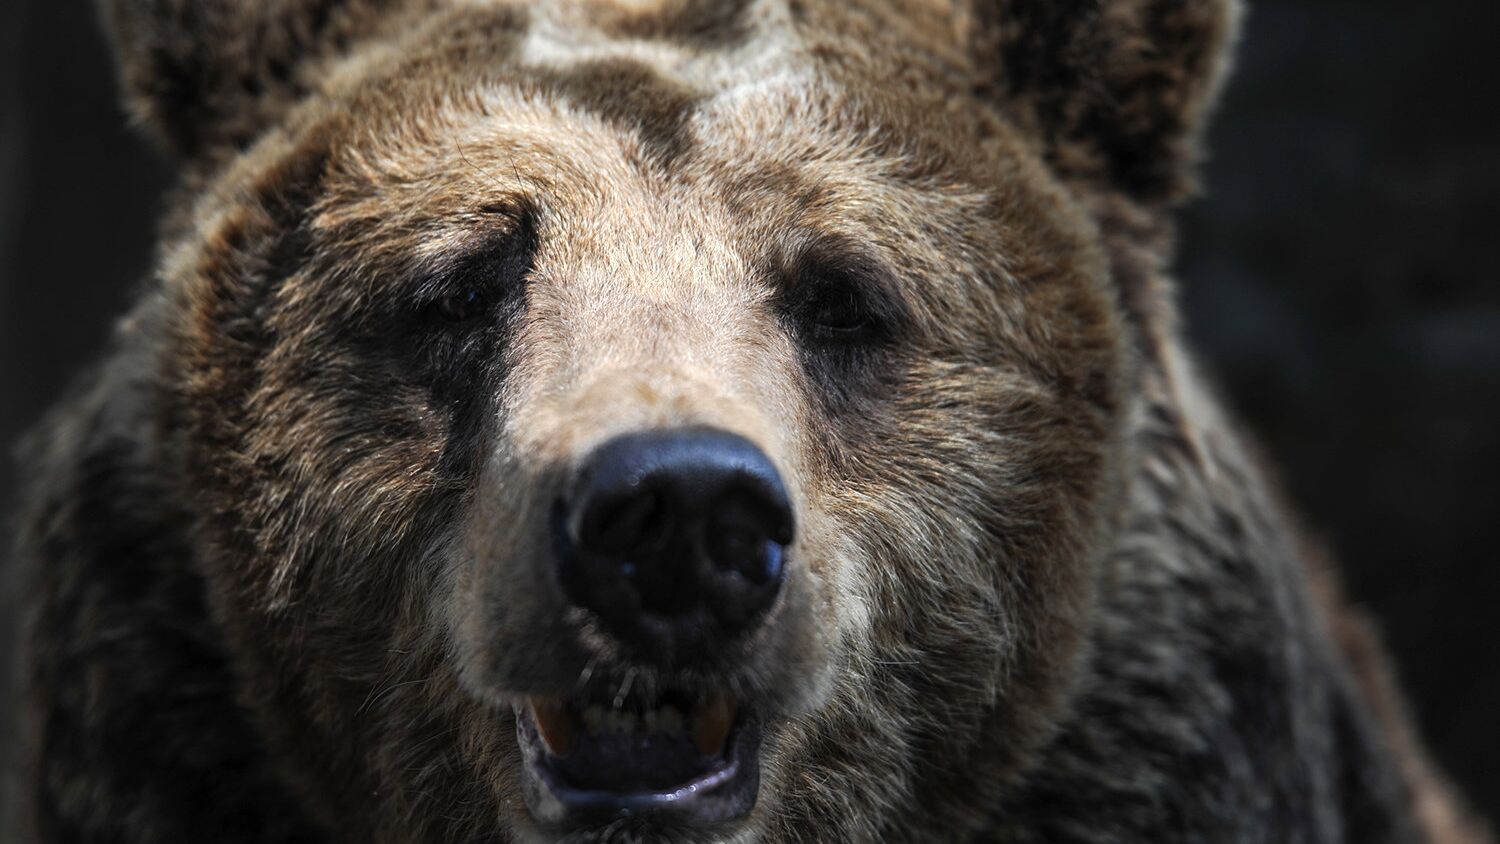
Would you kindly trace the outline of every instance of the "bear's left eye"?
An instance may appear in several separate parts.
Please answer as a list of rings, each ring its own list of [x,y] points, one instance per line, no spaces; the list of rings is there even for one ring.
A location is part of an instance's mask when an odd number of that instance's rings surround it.
[[[892,294],[891,273],[858,245],[839,239],[820,239],[793,257],[785,272],[781,303],[783,318],[810,349],[840,355],[888,345],[903,322],[899,304]]]
[[[463,323],[474,319],[484,313],[488,304],[488,299],[480,289],[467,287],[443,295],[435,304],[437,314],[450,323]]]
[[[807,318],[815,334],[821,339],[832,341],[852,341],[862,339],[873,333],[873,317],[867,305],[855,291],[843,285],[834,285],[829,289],[821,291],[814,297],[808,308]]]

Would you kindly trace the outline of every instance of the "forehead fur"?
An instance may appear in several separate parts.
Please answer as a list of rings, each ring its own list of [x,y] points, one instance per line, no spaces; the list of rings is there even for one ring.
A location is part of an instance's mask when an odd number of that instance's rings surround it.
[[[331,65],[399,43],[410,49],[413,31],[429,31],[443,19],[465,14],[473,29],[465,59],[480,65],[513,46],[507,32],[525,31],[525,61],[566,65],[566,55],[586,53],[599,61],[553,80],[563,87],[593,89],[592,80],[641,81],[635,61],[694,73],[692,89],[715,88],[712,67],[736,69],[743,80],[770,78],[786,68],[782,58],[798,53],[816,58],[847,87],[879,90],[886,98],[917,97],[939,112],[989,112],[1021,127],[1056,172],[1088,190],[1116,191],[1154,206],[1180,198],[1190,186],[1199,130],[1223,74],[1227,46],[1236,31],[1238,4],[1232,0],[1072,0],[1044,3],[1003,0],[928,0],[897,4],[864,0],[824,4],[805,0],[575,0],[530,5],[509,0],[299,0],[249,4],[226,0],[103,0],[129,103],[140,119],[167,147],[198,167],[221,165],[282,120],[293,105],[325,86]],[[637,85],[616,85],[610,99],[619,118],[631,102],[630,118],[670,143],[688,97],[637,97]],[[986,138],[982,131],[948,135],[954,143]],[[424,74],[440,75],[457,64],[424,65]],[[763,47],[780,43],[780,55]]]
[[[789,227],[857,235],[894,250],[908,249],[925,235],[961,235],[1000,221],[1024,234],[1027,215],[1056,216],[1043,206],[1064,205],[1029,143],[988,113],[952,107],[942,92],[887,84],[911,69],[900,63],[870,71],[859,49],[835,50],[820,40],[825,30],[804,31],[786,8],[768,4],[743,11],[743,34],[728,47],[624,37],[598,28],[572,29],[569,14],[556,10],[531,13],[461,10],[437,17],[404,38],[355,55],[330,75],[321,97],[294,114],[290,132],[332,139],[339,178],[324,187],[342,187],[324,205],[368,222],[392,217],[392,202],[408,214],[451,215],[487,204],[506,192],[538,192],[578,204],[600,201],[607,188],[632,186],[675,203],[708,201],[736,216],[730,223],[753,243]],[[985,138],[960,148],[960,138]]]
[[[462,9],[436,16],[403,38],[359,53],[331,72],[321,92],[294,113],[281,137],[303,147],[321,147],[328,164],[319,188],[317,225],[380,249],[441,249],[456,243],[490,208],[518,195],[569,206],[570,216],[593,213],[610,197],[644,215],[658,202],[704,205],[729,216],[719,228],[740,230],[745,243],[765,243],[790,231],[848,235],[906,253],[925,231],[948,238],[1013,215],[1010,226],[1029,226],[1027,215],[1056,216],[1055,201],[1017,209],[1048,188],[1049,178],[1003,124],[989,119],[990,141],[961,157],[953,139],[974,135],[980,117],[854,79],[842,55],[809,47],[786,14],[767,16],[728,52],[600,34],[601,47],[579,49],[576,31],[549,15]]]

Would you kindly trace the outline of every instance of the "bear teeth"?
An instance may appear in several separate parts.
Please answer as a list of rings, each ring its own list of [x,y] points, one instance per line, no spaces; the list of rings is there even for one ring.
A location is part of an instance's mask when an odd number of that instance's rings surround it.
[[[591,705],[581,712],[583,729],[591,736],[648,734],[657,733],[676,735],[684,732],[686,719],[680,710],[670,704],[640,712],[612,709],[599,705]]]
[[[600,705],[591,705],[580,710],[550,698],[532,698],[529,703],[533,718],[550,751],[561,754],[571,750],[580,732],[592,737],[616,735],[659,734],[671,736],[688,736],[703,755],[712,756],[721,753],[736,714],[736,704],[728,695],[718,694],[701,701],[690,715],[670,703],[640,711],[615,709]]]
[[[693,723],[692,736],[695,747],[704,757],[717,757],[723,753],[735,716],[737,707],[735,701],[727,695],[722,693],[713,696],[700,703],[693,714]]]
[[[530,703],[532,717],[549,752],[557,756],[563,756],[571,752],[577,737],[578,729],[577,719],[563,703],[554,700],[538,698],[533,698]]]
[[[637,711],[592,705],[579,709],[556,699],[536,697],[529,700],[530,715],[546,748],[553,756],[567,756],[575,747],[580,737],[661,735],[688,739],[703,757],[717,757],[723,753],[737,713],[737,705],[733,698],[723,693],[703,698],[688,715],[677,707],[669,704]]]

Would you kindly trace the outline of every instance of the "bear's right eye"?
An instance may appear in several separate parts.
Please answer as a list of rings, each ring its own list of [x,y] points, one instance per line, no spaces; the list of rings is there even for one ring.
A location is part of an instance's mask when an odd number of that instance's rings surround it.
[[[488,300],[483,291],[473,287],[466,287],[444,295],[435,303],[436,313],[444,320],[450,323],[463,323],[473,320],[484,313],[488,305]]]
[[[515,219],[508,223],[507,230],[493,234],[464,255],[454,258],[450,264],[430,272],[427,278],[417,282],[413,290],[419,314],[427,326],[444,324],[456,327],[499,320],[521,301],[525,280],[530,273],[538,241],[532,212],[523,209],[510,213]]]

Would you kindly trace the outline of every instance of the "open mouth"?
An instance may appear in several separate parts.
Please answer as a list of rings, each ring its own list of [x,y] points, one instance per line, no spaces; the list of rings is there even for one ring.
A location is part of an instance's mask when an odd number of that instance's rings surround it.
[[[614,697],[585,695],[570,699],[534,697],[517,709],[517,734],[525,762],[527,802],[536,820],[548,826],[580,827],[626,816],[643,816],[699,825],[730,821],[746,815],[754,805],[759,779],[760,726],[733,696],[720,692],[703,694],[666,690],[654,696]]]

